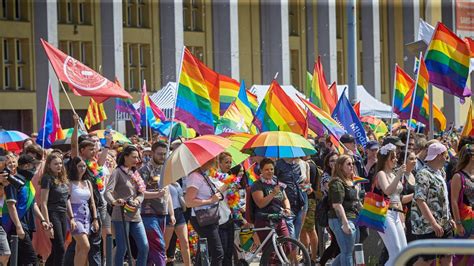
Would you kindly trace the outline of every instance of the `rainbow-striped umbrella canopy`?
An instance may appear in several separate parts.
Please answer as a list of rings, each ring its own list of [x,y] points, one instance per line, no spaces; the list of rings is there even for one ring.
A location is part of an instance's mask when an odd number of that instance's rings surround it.
[[[162,121],[164,122],[155,123],[149,126],[153,129],[157,131],[162,135],[167,137],[170,135],[170,131],[172,124],[173,126],[171,137],[171,140],[178,139],[176,138],[182,137],[187,139],[196,137],[196,132],[193,128],[188,128],[183,122],[179,121],[173,121],[175,122],[167,121]]]
[[[63,139],[71,138],[72,134],[73,134],[74,128],[68,128],[66,129],[62,129],[62,134],[64,137]],[[78,136],[87,134],[87,132],[82,131],[84,130],[78,129]]]
[[[231,144],[225,151],[230,153],[232,156],[232,167],[236,166],[236,165],[241,163],[250,156],[249,155],[249,154],[242,153],[241,150],[248,141],[254,136],[253,134],[243,133],[223,133],[219,135],[233,142]]]
[[[246,143],[242,149],[242,152],[246,153],[252,156],[259,156],[279,158],[292,158],[301,157],[314,154],[317,152],[312,145],[303,137],[295,133],[283,131],[267,131],[254,136]]]
[[[189,174],[217,156],[231,145],[231,141],[222,137],[213,135],[204,135],[183,143],[175,150],[171,154],[164,164],[164,168],[162,173],[163,177],[161,180],[163,187]]]
[[[377,138],[379,138],[383,136],[388,132],[388,128],[386,124],[380,119],[373,116],[362,116],[360,119],[360,121],[369,126],[374,132]]]
[[[131,143],[131,141],[125,136],[119,132],[114,130],[110,130],[110,134],[112,134],[113,140],[113,141],[118,142],[127,143]],[[102,140],[101,141],[105,140],[105,131],[107,130],[97,130],[90,133],[93,134],[97,134],[98,138]]]
[[[29,136],[21,132],[13,130],[6,130],[0,129],[0,147],[6,149],[4,150],[13,151],[21,150],[23,142],[23,141],[29,138]]]

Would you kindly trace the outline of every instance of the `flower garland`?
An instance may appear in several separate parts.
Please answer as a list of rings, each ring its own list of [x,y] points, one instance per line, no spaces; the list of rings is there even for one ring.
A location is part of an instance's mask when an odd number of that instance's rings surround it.
[[[238,184],[240,183],[241,177],[234,175],[230,175],[226,173],[219,173],[216,169],[212,168],[210,171],[209,176],[219,180],[219,181],[228,186],[228,190],[226,192],[226,199],[231,211],[233,218],[237,220],[242,220],[243,218],[242,214],[240,210],[240,194],[238,190]]]
[[[99,192],[103,192],[104,188],[105,190],[104,180],[105,174],[102,166],[99,166],[97,162],[92,160],[85,160],[85,162],[89,171],[92,173],[94,181],[98,188]]]

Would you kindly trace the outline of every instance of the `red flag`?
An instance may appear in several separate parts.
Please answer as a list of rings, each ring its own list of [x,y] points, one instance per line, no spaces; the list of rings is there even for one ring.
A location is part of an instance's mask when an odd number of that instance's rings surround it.
[[[59,79],[64,82],[68,83],[75,95],[82,96],[91,96],[97,103],[101,103],[110,97],[127,98],[132,99],[132,96],[127,92],[115,84],[74,58],[69,56],[42,39],[41,40],[42,44],[49,60]]]
[[[332,95],[333,101],[337,104],[339,97],[338,98],[337,85],[335,81],[330,85],[329,90],[330,94]],[[335,106],[334,107],[335,109]]]
[[[353,107],[356,113],[359,118],[361,117],[360,112],[360,101],[359,101],[355,103]]]

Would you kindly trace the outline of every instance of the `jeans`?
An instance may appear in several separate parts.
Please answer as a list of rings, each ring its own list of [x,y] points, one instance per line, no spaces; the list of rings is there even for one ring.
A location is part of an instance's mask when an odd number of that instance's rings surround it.
[[[295,239],[299,239],[299,238],[304,221],[303,218],[305,212],[303,208],[301,208],[298,212],[294,213],[296,217],[287,219],[287,225],[290,236],[291,237]]]
[[[48,258],[46,262],[47,266],[51,265],[55,265],[60,266],[64,265],[65,255],[66,250],[65,249],[65,239],[67,227],[67,223],[68,219],[65,212],[53,212],[48,212],[50,222],[53,224],[54,235],[54,239],[51,239],[52,247],[51,254]]]
[[[385,265],[389,266],[393,265],[395,260],[399,254],[401,250],[407,246],[407,242],[401,219],[400,218],[400,213],[395,211],[389,210],[386,216],[386,228],[384,233],[378,232],[383,241],[386,248],[389,254],[389,258]]]
[[[341,252],[334,260],[331,265],[353,266],[353,253],[355,244],[359,236],[359,231],[355,224],[355,220],[349,219],[349,225],[352,229],[352,234],[346,234],[342,229],[342,221],[338,218],[329,218],[329,226],[335,235],[338,244]]]
[[[207,239],[209,255],[211,258],[211,266],[222,266],[223,264],[224,252],[219,234],[219,228],[218,224],[210,225],[201,227],[198,223],[196,217],[192,216],[190,219],[191,224],[201,239],[202,237]],[[200,256],[197,256],[195,265],[201,265],[201,261]]]
[[[166,262],[165,245],[164,233],[166,221],[166,215],[157,215],[155,216],[143,216],[142,218],[149,246],[149,252],[147,261],[149,265],[165,265]]]
[[[99,230],[94,233],[91,232],[88,237],[90,248],[88,255],[88,260],[89,266],[102,266],[102,232],[101,230],[102,226],[99,218]],[[65,265],[74,265],[75,247],[76,243],[74,238],[72,238],[72,242],[68,246],[65,257]]]
[[[116,244],[115,265],[120,266],[124,265],[124,260],[125,254],[127,250],[127,241],[130,233],[133,238],[137,246],[138,251],[136,265],[139,266],[146,266],[149,249],[148,241],[147,239],[143,222],[133,222],[111,221],[115,229],[116,239]],[[125,223],[126,234],[123,228],[123,223]]]

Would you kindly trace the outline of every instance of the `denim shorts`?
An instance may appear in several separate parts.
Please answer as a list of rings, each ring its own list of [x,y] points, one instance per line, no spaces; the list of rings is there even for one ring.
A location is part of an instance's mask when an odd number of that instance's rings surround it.
[[[186,224],[186,222],[182,208],[177,208],[175,209],[174,210],[174,214],[176,222],[175,225],[171,225],[170,222],[170,217],[168,214],[166,217],[166,223],[167,227],[173,227],[181,225]]]

